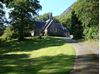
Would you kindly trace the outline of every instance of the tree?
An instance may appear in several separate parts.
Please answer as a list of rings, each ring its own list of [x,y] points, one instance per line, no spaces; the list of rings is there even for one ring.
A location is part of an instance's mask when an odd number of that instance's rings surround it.
[[[81,23],[78,19],[75,13],[75,11],[72,11],[71,20],[71,24],[70,31],[71,33],[74,37],[74,39],[81,39],[83,36],[83,28]]]
[[[82,24],[84,27],[84,32],[85,38],[89,39],[92,38],[98,38],[94,36],[98,36],[99,32],[98,33],[99,21],[99,0],[78,0],[74,5],[73,9],[75,12],[75,13],[79,19],[82,23]],[[94,30],[97,29],[96,31]]]
[[[30,21],[31,23],[33,19],[32,19],[34,15],[36,15],[39,10],[41,9],[41,5],[40,5],[38,0],[4,0],[4,4],[5,2],[9,8],[13,8],[12,12],[10,14],[11,19],[12,17],[12,21],[10,23],[14,26],[15,26],[16,29],[18,29],[19,36],[18,39],[19,41],[23,41],[24,39],[24,31],[25,25],[30,24]]]
[[[70,23],[71,17],[72,16],[66,16],[69,14],[65,14],[67,15],[61,16],[55,18],[58,19],[58,20],[62,25],[68,29],[70,29],[71,21]]]
[[[49,19],[49,14],[51,13],[45,13],[45,14],[35,17],[36,19],[36,21],[45,21]]]
[[[76,0],[78,1],[74,3],[70,8],[71,9],[68,9],[62,14],[58,17],[57,18],[63,25],[69,29],[72,34],[74,34],[71,32],[77,31],[77,33],[80,32],[79,34],[81,37],[82,31],[80,30],[83,30],[83,34],[85,39],[92,39],[90,38],[94,39],[98,39],[99,37],[99,0]],[[76,28],[76,24],[78,24],[77,26],[83,27],[81,28],[83,29],[78,28],[76,30],[75,26]],[[73,11],[76,11],[74,13],[70,13]],[[81,24],[82,25],[79,25],[79,20]],[[77,30],[79,29],[79,31]],[[74,20],[75,19],[77,20]]]
[[[1,1],[0,2],[0,20],[4,14],[3,7],[3,5]],[[1,23],[1,19],[0,21]]]
[[[0,3],[0,37],[2,35],[5,27],[3,24],[4,24],[4,19],[3,19],[5,12],[3,10],[3,5],[1,1]]]
[[[7,29],[4,30],[4,34],[1,36],[2,40],[6,40],[4,41],[12,39],[14,32],[13,26],[9,26],[5,28]]]

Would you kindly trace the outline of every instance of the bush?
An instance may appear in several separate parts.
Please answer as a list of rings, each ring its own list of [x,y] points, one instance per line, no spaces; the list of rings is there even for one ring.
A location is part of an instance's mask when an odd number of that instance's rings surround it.
[[[6,29],[4,31],[4,33],[1,38],[3,39],[1,40],[11,40],[12,36],[13,38],[14,30],[12,26],[10,26],[6,27]]]
[[[98,27],[89,27],[84,30],[85,38],[86,39],[99,39],[99,31]]]
[[[2,43],[1,37],[0,40],[0,47]]]
[[[6,46],[5,43],[4,39],[3,41],[1,37],[0,36],[0,47],[5,46]]]

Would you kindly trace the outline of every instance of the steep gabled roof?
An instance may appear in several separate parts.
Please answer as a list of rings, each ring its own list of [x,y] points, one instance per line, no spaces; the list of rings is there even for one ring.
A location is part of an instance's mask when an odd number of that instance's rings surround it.
[[[44,27],[45,23],[45,22],[38,21],[37,20],[36,25],[35,27],[39,29],[42,29]]]
[[[45,28],[46,29],[53,23],[54,19],[49,19],[45,24],[41,31],[41,33],[44,32]]]

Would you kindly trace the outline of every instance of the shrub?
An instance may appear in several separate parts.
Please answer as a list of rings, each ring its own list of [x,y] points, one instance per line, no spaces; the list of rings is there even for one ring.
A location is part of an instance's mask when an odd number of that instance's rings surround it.
[[[13,37],[14,31],[13,27],[11,26],[10,26],[6,27],[6,29],[4,31],[4,33],[1,38],[3,39],[1,40],[9,40]]]
[[[98,27],[89,27],[84,30],[85,38],[86,39],[98,39],[99,37],[99,31]]]
[[[3,41],[1,37],[0,36],[0,47],[5,46],[6,46],[5,43],[4,39]]]

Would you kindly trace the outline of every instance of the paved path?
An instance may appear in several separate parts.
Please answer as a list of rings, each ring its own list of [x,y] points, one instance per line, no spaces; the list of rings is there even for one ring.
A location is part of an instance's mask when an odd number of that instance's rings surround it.
[[[72,71],[70,74],[99,74],[99,59],[98,55],[99,51],[98,52],[99,48],[97,46],[96,48],[94,44],[94,47],[92,44],[92,46],[88,44],[80,42],[79,43],[71,41],[69,42],[72,44],[76,51],[76,58],[73,70]]]

